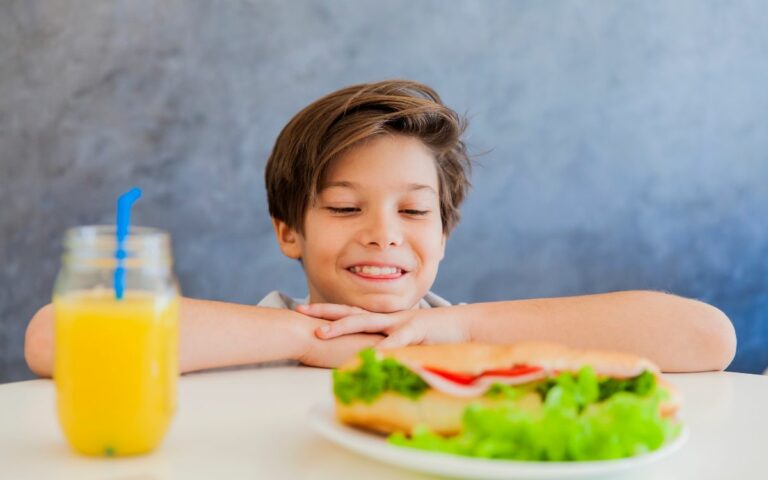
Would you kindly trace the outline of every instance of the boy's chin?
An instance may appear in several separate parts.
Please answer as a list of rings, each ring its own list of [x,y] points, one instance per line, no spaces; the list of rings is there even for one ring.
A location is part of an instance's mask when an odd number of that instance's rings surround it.
[[[391,313],[414,308],[418,304],[419,300],[407,299],[393,295],[383,295],[380,294],[376,295],[364,296],[350,300],[354,300],[349,303],[370,312],[379,313]]]

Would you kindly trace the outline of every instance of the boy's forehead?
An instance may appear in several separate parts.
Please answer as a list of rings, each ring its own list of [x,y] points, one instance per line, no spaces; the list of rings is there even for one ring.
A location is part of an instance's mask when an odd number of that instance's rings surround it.
[[[433,154],[419,139],[408,137],[387,135],[366,142],[330,162],[319,185],[319,191],[333,188],[359,190],[375,187],[386,186],[404,191],[421,191],[437,193],[438,183],[437,167]]]
[[[321,191],[335,188],[342,189],[348,189],[357,191],[366,189],[366,185],[356,182],[344,180],[339,180],[337,181],[332,181],[324,183],[321,187]],[[426,184],[407,182],[399,185],[399,189],[405,192],[420,192],[431,193],[437,195],[437,192],[433,186]]]

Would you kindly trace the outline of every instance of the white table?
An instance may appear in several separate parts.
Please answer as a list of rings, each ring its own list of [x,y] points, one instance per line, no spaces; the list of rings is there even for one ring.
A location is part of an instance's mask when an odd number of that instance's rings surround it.
[[[152,454],[134,458],[98,459],[78,456],[66,445],[55,417],[55,395],[53,381],[38,380],[0,385],[0,479],[152,480],[169,479],[360,479],[364,480],[434,478],[372,461],[340,448],[315,434],[306,424],[307,411],[314,403],[331,399],[330,371],[301,367],[275,368],[203,373],[184,376],[179,381],[179,409],[168,434],[159,448]],[[683,417],[690,429],[690,440],[682,450],[643,471],[639,479],[685,479],[768,478],[768,377],[733,373],[666,375],[687,397]]]

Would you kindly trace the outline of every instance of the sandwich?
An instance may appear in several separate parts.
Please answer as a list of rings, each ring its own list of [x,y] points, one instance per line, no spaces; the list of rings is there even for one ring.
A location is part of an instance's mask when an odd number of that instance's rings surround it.
[[[679,392],[660,377],[659,368],[647,359],[624,353],[572,349],[561,345],[536,342],[526,342],[509,346],[477,344],[419,345],[379,351],[368,348],[332,373],[336,416],[343,423],[389,436],[389,441],[396,445],[464,455],[504,459],[558,461],[593,460],[628,457],[656,450],[677,436],[682,428],[676,416],[682,401]]]

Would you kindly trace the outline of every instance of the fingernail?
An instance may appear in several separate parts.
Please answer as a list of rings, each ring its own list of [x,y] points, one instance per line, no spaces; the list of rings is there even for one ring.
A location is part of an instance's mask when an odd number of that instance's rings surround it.
[[[330,326],[326,325],[321,327],[320,328],[320,332],[324,335],[325,335],[329,334],[331,329]]]

